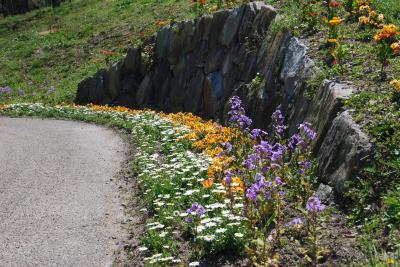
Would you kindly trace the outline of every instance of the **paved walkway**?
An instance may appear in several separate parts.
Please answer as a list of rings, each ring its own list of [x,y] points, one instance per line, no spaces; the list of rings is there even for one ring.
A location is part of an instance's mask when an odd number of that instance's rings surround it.
[[[122,215],[117,196],[117,187],[110,179],[116,175],[124,158],[124,144],[120,137],[111,130],[101,127],[82,123],[66,121],[0,117],[0,266],[110,266],[116,240],[122,233],[119,223]]]

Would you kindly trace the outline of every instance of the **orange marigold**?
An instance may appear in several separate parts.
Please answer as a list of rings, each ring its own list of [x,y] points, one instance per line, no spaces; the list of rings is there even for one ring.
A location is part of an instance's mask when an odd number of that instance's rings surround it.
[[[213,179],[209,179],[211,178],[204,180],[203,179],[202,184],[204,188],[208,188],[212,187],[213,183],[214,183]]]
[[[374,40],[377,42],[379,42],[397,34],[397,28],[394,24],[390,24],[388,25],[384,25],[382,29],[378,31],[376,35],[374,36]]]

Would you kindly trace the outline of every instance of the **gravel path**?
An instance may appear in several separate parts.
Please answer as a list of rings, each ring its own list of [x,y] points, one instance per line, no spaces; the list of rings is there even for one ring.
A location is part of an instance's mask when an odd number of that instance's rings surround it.
[[[112,254],[118,239],[123,235],[119,223],[123,217],[117,193],[117,185],[111,180],[118,172],[125,156],[124,142],[113,130],[88,124],[66,121],[0,117],[0,266],[109,266],[112,262]]]

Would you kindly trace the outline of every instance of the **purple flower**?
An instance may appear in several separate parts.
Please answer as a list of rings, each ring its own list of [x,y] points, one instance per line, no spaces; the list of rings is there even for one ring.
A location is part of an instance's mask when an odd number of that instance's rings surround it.
[[[13,90],[12,89],[11,87],[7,86],[3,87],[0,87],[0,95],[11,94]]]
[[[286,184],[282,181],[281,177],[277,176],[279,177],[276,177],[274,181],[275,183],[275,187],[280,187],[278,186],[283,185]]]
[[[203,206],[201,204],[197,203],[193,203],[191,207],[188,209],[187,210],[188,213],[194,215],[196,215],[200,217],[204,215],[205,214],[205,210]]]
[[[194,220],[193,219],[192,217],[186,217],[185,220],[185,222],[190,223]]]
[[[286,222],[286,226],[299,226],[303,224],[303,222],[301,218],[298,217],[293,219],[287,223]]]
[[[272,115],[273,127],[278,136],[280,137],[282,136],[284,131],[286,128],[286,126],[284,126],[284,118],[280,110],[278,108]]]
[[[230,116],[229,120],[237,125],[242,129],[248,132],[250,127],[252,123],[251,119],[245,115],[245,111],[241,104],[241,99],[237,96],[233,96],[230,100],[231,108],[228,114]]]
[[[304,147],[305,145],[305,143],[301,136],[298,134],[294,134],[288,141],[287,146],[291,151],[295,151],[297,147]]]
[[[248,198],[254,202],[255,203],[257,203],[258,190],[255,188],[255,184],[254,184],[249,188],[247,189],[246,194],[247,198]]]
[[[268,135],[267,132],[264,131],[260,129],[253,129],[250,134],[250,135],[252,139],[256,139],[260,137],[266,137]]]
[[[242,165],[247,169],[249,170],[253,170],[256,169],[258,160],[259,160],[259,155],[257,153],[253,153],[253,154],[248,155],[247,159],[243,161]]]
[[[319,212],[324,210],[325,209],[325,205],[323,205],[318,197],[310,197],[307,202],[306,205],[306,209],[311,212]]]
[[[298,163],[300,167],[301,168],[297,171],[301,174],[304,174],[306,170],[307,170],[311,169],[312,165],[313,164],[309,161],[300,161],[302,162],[298,162]]]
[[[266,200],[270,200],[273,193],[280,189],[279,188],[280,186],[285,184],[281,179],[280,177],[276,177],[273,184],[271,181],[266,181],[264,176],[260,173],[256,173],[255,177],[256,181],[248,188],[246,192],[246,196],[256,204],[257,204],[259,195],[262,194]],[[278,194],[283,195],[284,192],[281,189],[278,193]]]
[[[223,142],[222,144],[225,149],[227,152],[231,152],[232,148],[232,144],[228,142]]]
[[[227,170],[223,173],[225,173],[225,181],[228,186],[230,186],[231,182],[231,177],[234,175],[231,171]]]
[[[298,128],[300,129],[298,130],[303,130],[305,134],[306,137],[310,140],[314,140],[316,137],[316,132],[311,128],[311,124],[307,122],[303,122],[305,123],[300,124]]]
[[[256,175],[256,182],[251,185],[247,190],[245,195],[255,203],[257,203],[257,198],[259,193],[263,191],[267,186],[266,182],[264,178],[265,177],[258,173]]]
[[[261,141],[260,144],[256,145],[254,148],[257,153],[262,155],[263,158],[274,163],[282,158],[286,148],[285,146],[279,143],[272,144],[267,141]]]
[[[256,173],[255,177],[256,181],[260,181],[265,179],[265,178],[262,174],[258,173]]]

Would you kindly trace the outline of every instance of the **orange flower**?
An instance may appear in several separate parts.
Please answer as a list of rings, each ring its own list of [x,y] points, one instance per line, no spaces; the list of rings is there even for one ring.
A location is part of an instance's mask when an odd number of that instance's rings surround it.
[[[307,14],[311,17],[315,17],[318,16],[318,13],[316,12],[310,12]]]
[[[233,192],[240,193],[240,194],[244,193],[244,184],[242,180],[239,177],[235,176],[236,177],[232,177],[232,182],[231,180],[230,188],[231,192]],[[227,187],[226,181],[224,179],[221,184]]]
[[[171,22],[168,20],[157,20],[156,22],[156,26],[160,28],[164,26],[169,24]]]
[[[211,178],[204,180],[203,179],[202,184],[204,188],[208,188],[212,187],[213,183],[214,183],[213,180],[214,179],[209,179]]]
[[[117,55],[119,53],[114,52],[110,50],[100,50],[100,53],[104,55],[109,56]]]
[[[242,180],[238,177],[234,176],[236,177],[232,177],[231,187],[231,191],[234,192],[243,193],[244,191],[244,184]]]
[[[193,0],[194,3],[198,3],[197,2],[201,5],[205,5],[207,1],[208,0]]]
[[[341,6],[341,3],[335,0],[331,0],[329,3],[329,6],[332,7],[336,8]]]
[[[384,25],[382,29],[378,31],[376,35],[374,36],[374,40],[377,42],[379,42],[397,34],[397,29],[395,25],[391,24],[387,25]]]

